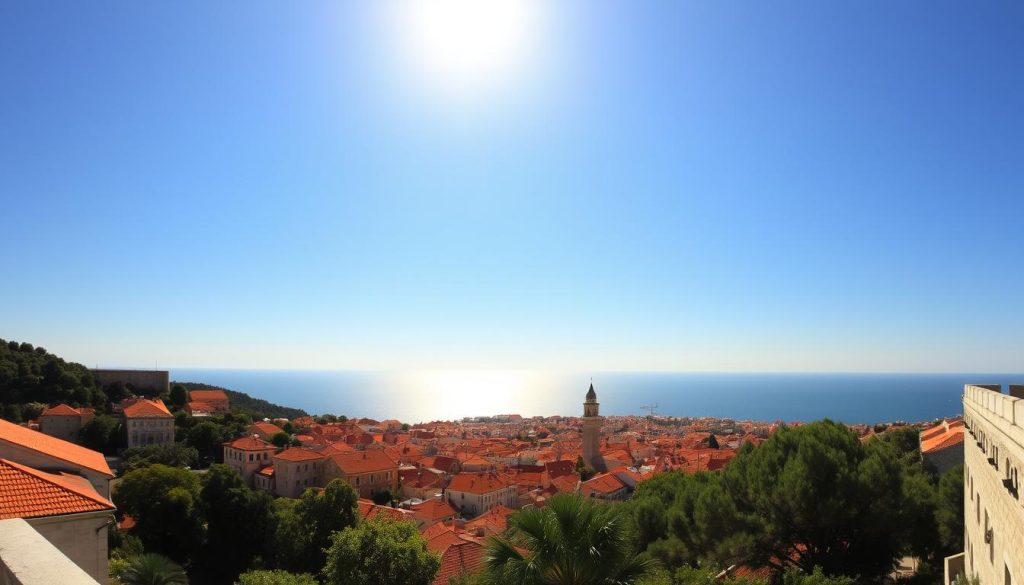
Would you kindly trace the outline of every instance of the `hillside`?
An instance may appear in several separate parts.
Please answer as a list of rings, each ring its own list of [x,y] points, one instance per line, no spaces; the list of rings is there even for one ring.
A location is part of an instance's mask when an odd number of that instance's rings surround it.
[[[304,410],[277,405],[265,400],[252,397],[242,392],[203,383],[175,381],[171,384],[180,384],[190,390],[222,390],[227,393],[231,406],[232,411],[242,411],[252,414],[254,418],[282,418],[293,419],[308,415]]]
[[[47,405],[63,402],[75,406],[88,406],[103,409],[109,399],[102,389],[97,388],[90,370],[81,364],[68,362],[40,347],[28,343],[0,339],[0,415],[7,420],[21,422],[25,405],[35,403],[27,412],[37,416],[40,404]]]
[[[90,370],[84,365],[66,361],[42,348],[29,343],[0,339],[0,418],[18,423],[37,417],[46,407],[62,403],[77,407],[91,407],[102,413],[112,412],[111,404],[129,395],[131,389],[118,383],[101,389],[97,384]],[[294,418],[307,415],[304,411],[274,404],[236,391],[199,383],[182,383],[189,389],[219,389],[227,391],[233,411],[243,411],[259,418]]]

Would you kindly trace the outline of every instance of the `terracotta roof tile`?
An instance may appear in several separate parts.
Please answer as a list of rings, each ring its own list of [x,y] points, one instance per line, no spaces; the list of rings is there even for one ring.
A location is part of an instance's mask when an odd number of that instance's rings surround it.
[[[114,510],[113,504],[98,494],[86,479],[65,474],[51,474],[18,464],[5,459],[0,459],[0,519],[17,518],[30,518],[106,510]]]
[[[275,448],[274,445],[256,437],[242,437],[224,444],[232,448],[247,451],[261,451]]]
[[[323,459],[323,455],[313,450],[295,447],[296,448],[290,448],[274,456],[275,459],[282,459],[282,460],[295,462],[316,460]]]
[[[113,477],[114,476],[102,454],[86,448],[0,419],[0,441],[6,441],[60,460]]]
[[[173,416],[164,404],[159,398],[154,400],[140,400],[124,409],[124,415],[129,418],[156,417],[166,418]]]
[[[73,408],[66,404],[59,404],[59,405],[49,408],[42,413],[42,416],[80,416],[81,412]]]
[[[228,396],[224,391],[218,390],[191,390],[189,394],[190,399],[197,402],[205,402],[228,401]]]

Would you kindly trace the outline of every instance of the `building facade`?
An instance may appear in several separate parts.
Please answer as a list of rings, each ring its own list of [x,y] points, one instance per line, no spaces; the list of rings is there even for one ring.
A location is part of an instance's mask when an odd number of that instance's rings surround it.
[[[307,488],[322,486],[321,479],[326,458],[324,455],[308,449],[298,448],[290,448],[272,457],[274,495],[298,499]]]
[[[150,400],[142,399],[125,408],[123,412],[127,436],[127,444],[129,448],[147,445],[168,445],[174,443],[174,417],[160,399]]]
[[[111,369],[92,369],[91,373],[98,384],[103,387],[119,382],[126,385],[130,385],[135,392],[151,396],[169,393],[169,371],[163,370],[133,370]]]
[[[605,465],[600,450],[601,430],[604,420],[599,414],[599,405],[592,382],[584,402],[584,415],[582,419],[582,456],[585,464],[598,471],[605,471]]]
[[[45,410],[39,418],[39,430],[45,434],[70,442],[78,442],[80,429],[94,418],[94,410],[90,408],[73,408],[63,403]]]
[[[947,584],[959,570],[978,578],[981,585],[1024,585],[1024,507],[1020,492],[1019,473],[1024,464],[1024,386],[1010,386],[1010,393],[1005,395],[999,385],[966,385],[963,396],[965,435],[964,454],[964,495],[965,553],[947,559]]]
[[[362,498],[370,498],[375,494],[387,491],[394,495],[398,494],[398,464],[381,451],[377,450],[364,450],[332,454],[325,460],[324,482],[326,483],[336,478],[344,479]]]
[[[507,478],[495,473],[464,473],[453,476],[444,494],[444,500],[467,517],[474,517],[500,505],[513,509],[517,507],[518,490],[515,484]]]
[[[224,463],[238,471],[247,485],[255,487],[254,476],[262,468],[272,464],[272,458],[277,450],[275,446],[257,437],[253,436],[239,438],[224,444]]]

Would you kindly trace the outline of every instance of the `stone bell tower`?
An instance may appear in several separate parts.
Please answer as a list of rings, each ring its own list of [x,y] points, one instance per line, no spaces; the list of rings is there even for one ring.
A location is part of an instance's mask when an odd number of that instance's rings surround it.
[[[599,414],[599,405],[592,382],[584,403],[584,415],[582,419],[582,439],[583,461],[589,466],[598,471],[604,471],[605,465],[600,452],[601,430],[603,419]]]

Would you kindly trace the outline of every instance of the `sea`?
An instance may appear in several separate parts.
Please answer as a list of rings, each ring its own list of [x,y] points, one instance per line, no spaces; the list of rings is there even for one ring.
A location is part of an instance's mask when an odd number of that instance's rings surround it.
[[[654,415],[681,417],[712,417],[766,421],[808,421],[826,418],[847,423],[918,422],[962,414],[961,397],[964,383],[1006,384],[1024,382],[1024,374],[934,373],[648,373],[627,372],[561,373],[520,370],[435,370],[404,372],[374,371],[237,369],[171,369],[171,379],[180,382],[200,382],[243,392],[280,405],[300,408],[310,413],[399,420],[412,423],[506,414],[578,416],[589,384],[595,385],[602,415]]]

